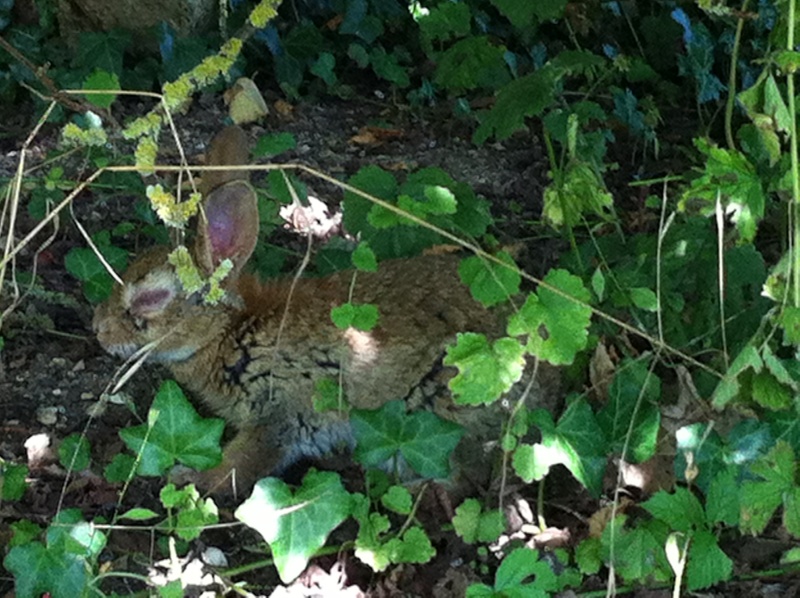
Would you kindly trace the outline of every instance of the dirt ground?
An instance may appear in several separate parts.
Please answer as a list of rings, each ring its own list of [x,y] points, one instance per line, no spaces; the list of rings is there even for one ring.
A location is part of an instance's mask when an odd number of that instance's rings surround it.
[[[98,473],[124,447],[117,433],[120,428],[140,423],[166,371],[154,366],[144,366],[102,410],[95,409],[102,394],[110,389],[121,364],[101,350],[91,331],[92,308],[83,297],[78,282],[64,271],[63,259],[70,248],[84,244],[73,223],[64,217],[54,241],[38,258],[39,287],[23,298],[4,322],[5,347],[0,354],[0,458],[31,465],[31,485],[22,501],[1,505],[0,538],[7,540],[9,523],[24,517],[46,525],[58,507],[80,507],[88,520],[111,516],[116,506],[118,488],[105,483]],[[556,262],[561,241],[538,222],[543,189],[547,181],[547,167],[535,133],[476,148],[469,141],[469,129],[448,117],[422,117],[381,102],[328,101],[312,105],[299,105],[286,117],[273,113],[261,127],[250,126],[247,133],[254,139],[263,131],[293,133],[297,147],[278,161],[298,161],[335,176],[349,176],[365,165],[375,164],[389,169],[411,171],[424,166],[439,166],[457,180],[463,181],[490,201],[499,226],[495,233],[504,243],[517,242],[519,264],[533,275],[540,275]],[[430,565],[397,567],[378,577],[346,554],[318,559],[295,587],[276,593],[283,596],[463,596],[466,586],[480,577],[472,565],[479,556],[452,533],[439,532],[432,538],[439,554]],[[72,432],[85,432],[92,445],[93,468],[68,477],[49,451],[37,453],[24,445],[29,438],[45,433],[53,445]],[[586,530],[585,520],[596,508],[567,475],[562,475],[551,498],[558,506],[552,525],[569,530],[575,543]],[[211,547],[222,549],[232,567],[261,560],[256,534],[239,527],[209,531],[191,549],[195,557]],[[223,121],[222,106],[209,100],[176,122],[188,155],[198,154]],[[117,197],[100,205],[88,193],[74,200],[75,216],[90,233],[125,219],[134,197]],[[145,572],[140,555],[154,554],[149,534],[117,533],[101,557],[117,570]],[[156,508],[160,483],[137,480],[126,493],[125,508],[137,506]],[[277,580],[271,567],[261,567],[235,580],[247,579],[256,594],[269,595]],[[768,586],[755,582],[750,586],[738,585],[735,593],[706,593],[710,596],[765,596],[776,590],[789,596],[793,587],[778,583]],[[385,142],[363,144],[353,140],[369,125],[394,132]],[[0,144],[3,157],[0,175],[7,176],[16,166],[15,146],[9,139]],[[329,184],[308,180],[318,197],[335,206],[341,192]],[[18,271],[30,271],[34,244],[19,255]],[[55,143],[55,129],[46,130],[33,146],[50,147]],[[447,522],[444,514],[433,506],[432,530]],[[14,585],[9,575],[0,579],[0,595],[7,595]],[[32,225],[22,210],[17,239]],[[535,500],[535,488],[519,488],[519,498]],[[301,244],[299,239],[283,232],[275,242]],[[123,593],[142,588],[131,582],[113,589]],[[0,306],[4,308],[13,294],[7,282]],[[638,596],[668,596],[668,590],[639,592]],[[221,520],[232,521],[231,510],[221,509]],[[342,542],[352,530],[339,531]],[[614,195],[628,195],[623,186]],[[599,578],[594,589],[605,587]]]

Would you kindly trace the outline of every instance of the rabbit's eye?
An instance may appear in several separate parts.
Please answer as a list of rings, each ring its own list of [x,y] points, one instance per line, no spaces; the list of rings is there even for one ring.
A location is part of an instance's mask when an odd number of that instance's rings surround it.
[[[147,329],[148,324],[148,320],[139,316],[133,315],[129,309],[127,313],[129,318],[133,324],[134,328],[138,331],[143,331]]]

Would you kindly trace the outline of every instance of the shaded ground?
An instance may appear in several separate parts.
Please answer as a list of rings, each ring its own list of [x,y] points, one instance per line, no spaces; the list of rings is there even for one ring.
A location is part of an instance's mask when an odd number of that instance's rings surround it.
[[[91,308],[81,294],[78,283],[64,271],[63,260],[69,248],[84,244],[73,225],[63,223],[54,241],[38,259],[42,288],[21,301],[3,329],[6,342],[0,363],[0,458],[26,463],[25,441],[33,435],[44,433],[55,443],[72,432],[85,431],[93,447],[93,469],[97,474],[123,446],[116,432],[122,427],[140,424],[165,372],[148,366],[136,374],[120,396],[101,411],[94,409],[102,392],[107,391],[121,364],[101,351],[91,332]],[[424,119],[377,103],[333,102],[299,107],[286,116],[271,115],[264,129],[293,133],[298,147],[280,160],[302,162],[334,176],[350,175],[370,163],[394,170],[412,170],[425,166],[439,166],[489,200],[501,228],[496,232],[504,242],[523,242],[518,261],[529,272],[537,276],[556,262],[559,242],[537,224],[547,169],[534,135],[476,149],[468,142],[468,131],[446,117]],[[432,495],[425,511],[438,556],[430,565],[397,567],[377,577],[348,553],[319,559],[303,580],[317,590],[294,588],[283,595],[358,596],[364,588],[375,596],[461,596],[469,584],[494,567],[494,556],[480,557],[451,533],[435,531],[447,522],[446,508]],[[64,472],[46,452],[31,464],[33,482],[22,502],[3,504],[0,537],[7,537],[9,523],[24,517],[46,525],[59,505],[81,507],[89,519],[113,514],[118,490],[91,473],[76,474],[65,484]],[[566,474],[548,478],[548,502],[554,506],[550,522],[556,529],[569,529],[573,543],[586,533],[586,519],[598,508]],[[206,532],[191,554],[200,554],[208,547],[219,547],[233,567],[260,560],[256,533],[237,527]],[[101,205],[88,196],[75,201],[75,214],[91,233],[129,217],[132,197],[118,197]],[[138,555],[153,555],[152,538],[146,534],[116,532],[102,559],[113,561],[114,569],[144,571]],[[188,155],[198,154],[224,119],[216,105],[199,109],[177,122]],[[156,508],[160,483],[137,480],[128,490],[124,507],[145,506]],[[768,586],[756,582],[705,594],[709,596],[767,596],[775,589],[792,596],[793,586],[778,583]],[[250,581],[254,592],[268,594],[277,581],[271,567],[263,567],[238,578]],[[356,143],[353,136],[364,135],[366,124],[391,132],[385,142]],[[309,180],[319,198],[336,204],[341,193],[331,185]],[[3,176],[14,168],[14,159],[4,146]],[[520,488],[516,497],[535,501],[535,488]],[[31,249],[21,254],[19,270],[30,269]],[[518,530],[526,523],[524,513],[510,513]],[[284,233],[277,235],[279,242],[299,244],[296,238]],[[352,537],[352,528],[337,532],[339,542]],[[38,141],[45,146],[53,144],[52,130]],[[0,583],[3,595],[13,586],[8,577]],[[642,596],[668,596],[667,591],[638,593]],[[623,186],[614,195],[629,197],[629,191]],[[132,591],[136,584],[116,587],[117,591]],[[231,521],[230,511],[222,510],[222,521]],[[336,574],[339,566],[346,572],[342,579]],[[255,126],[249,133],[254,138],[259,134]],[[605,587],[598,578],[594,589]]]

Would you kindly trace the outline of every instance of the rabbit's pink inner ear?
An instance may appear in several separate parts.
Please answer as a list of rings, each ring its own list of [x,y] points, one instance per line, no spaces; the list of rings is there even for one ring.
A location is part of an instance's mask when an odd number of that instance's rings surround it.
[[[197,258],[201,266],[210,271],[216,268],[223,259],[230,258],[234,265],[234,271],[238,271],[247,262],[255,247],[258,235],[259,223],[256,195],[251,186],[246,181],[234,181],[215,190],[208,197],[204,205],[205,219],[200,219],[197,249]]]
[[[172,288],[164,287],[145,287],[134,292],[131,297],[129,304],[131,313],[138,316],[144,316],[162,311],[167,307],[176,294]]]

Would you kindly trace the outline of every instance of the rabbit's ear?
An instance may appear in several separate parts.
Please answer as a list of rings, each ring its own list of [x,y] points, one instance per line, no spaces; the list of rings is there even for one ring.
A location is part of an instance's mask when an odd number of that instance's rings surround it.
[[[256,193],[247,181],[233,181],[218,188],[211,193],[204,202],[203,209],[198,220],[198,231],[195,247],[195,256],[199,266],[209,274],[226,258],[232,260],[234,267],[232,274],[235,276],[249,259],[256,245],[259,228],[259,220]]]

